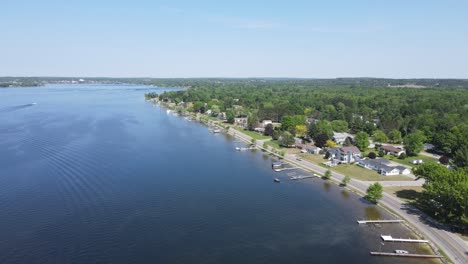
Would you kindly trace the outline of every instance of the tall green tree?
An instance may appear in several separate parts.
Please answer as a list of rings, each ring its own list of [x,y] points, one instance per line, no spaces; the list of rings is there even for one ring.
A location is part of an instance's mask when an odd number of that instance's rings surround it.
[[[347,132],[349,130],[347,121],[341,120],[333,120],[331,123],[333,131],[338,132]]]
[[[290,132],[286,131],[284,132],[283,132],[279,139],[280,146],[281,145],[287,147],[294,145],[294,137]]]
[[[377,182],[368,187],[367,191],[367,195],[365,197],[367,200],[373,203],[377,204],[380,199],[382,199],[383,195],[383,188],[381,184]]]
[[[235,115],[234,111],[230,110],[229,109],[226,113],[226,118],[228,123],[233,124],[235,119]]]
[[[256,114],[252,113],[253,114],[249,115],[247,124],[248,129],[252,131],[258,126],[258,116]]]
[[[453,160],[454,160],[455,165],[456,165],[459,167],[468,167],[468,145],[464,145],[459,148],[459,149],[455,151]]]
[[[373,138],[374,138],[374,142],[383,143],[384,143],[388,142],[388,138],[384,131],[380,130],[376,130],[374,133]]]
[[[427,213],[442,222],[455,225],[455,227],[466,231],[466,227],[468,224],[468,174],[466,170],[462,168],[451,170],[442,165],[432,162],[419,165],[414,171],[415,175],[426,178],[426,182],[423,186],[424,189],[418,201],[419,206]]]
[[[396,129],[393,129],[388,133],[388,137],[391,142],[393,143],[400,144],[402,139],[402,136],[400,131]]]
[[[358,132],[355,137],[355,143],[356,147],[357,147],[362,151],[368,150],[367,149],[369,145],[369,138],[368,133],[360,131],[362,132]]]
[[[424,142],[426,139],[424,133],[420,131],[415,132],[408,135],[404,138],[404,146],[406,150],[407,155],[411,156],[415,156],[416,155],[421,151],[422,151],[424,146]]]
[[[332,126],[330,122],[326,120],[319,120],[321,121],[317,122],[317,127],[321,134],[325,134],[328,138],[329,140],[333,135],[333,130]]]

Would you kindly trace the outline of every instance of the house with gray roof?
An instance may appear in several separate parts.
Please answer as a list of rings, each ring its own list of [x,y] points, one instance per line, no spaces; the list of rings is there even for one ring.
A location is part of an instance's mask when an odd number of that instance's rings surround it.
[[[356,162],[361,159],[361,152],[358,148],[354,146],[349,146],[351,147],[338,147],[332,148],[327,151],[327,153],[326,157],[332,160],[333,163],[352,163]]]
[[[358,165],[365,168],[373,170],[375,170],[379,173],[386,176],[391,175],[408,174],[411,172],[410,171],[407,167],[399,165],[397,166],[392,166],[390,162],[386,159],[382,158],[378,159],[362,159],[358,161]]]

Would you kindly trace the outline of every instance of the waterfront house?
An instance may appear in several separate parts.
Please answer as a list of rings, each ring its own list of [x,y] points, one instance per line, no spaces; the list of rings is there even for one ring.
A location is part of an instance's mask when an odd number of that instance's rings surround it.
[[[393,175],[405,174],[410,174],[410,170],[407,167],[399,165],[397,166],[392,166],[390,162],[386,159],[382,158],[378,159],[362,159],[358,161],[358,165],[365,168],[377,171],[379,173],[386,176]]]
[[[225,121],[227,120],[227,117],[226,112],[220,112],[217,116],[218,119]]]
[[[236,117],[238,118],[234,118],[234,123],[238,126],[242,127],[243,128],[247,128],[248,124],[248,118],[246,117]]]
[[[354,146],[349,146],[351,147],[337,147],[329,149],[326,156],[334,162],[337,163],[353,163],[361,159],[361,152],[358,148]]]
[[[385,152],[385,154],[390,155],[397,156],[397,157],[401,155],[403,153],[405,153],[405,150],[401,148],[392,146],[390,145],[382,145],[380,148],[381,150]]]
[[[351,134],[347,133],[342,133],[334,132],[332,138],[332,140],[339,144],[343,144],[348,136],[349,137],[352,139],[354,139],[354,138]]]

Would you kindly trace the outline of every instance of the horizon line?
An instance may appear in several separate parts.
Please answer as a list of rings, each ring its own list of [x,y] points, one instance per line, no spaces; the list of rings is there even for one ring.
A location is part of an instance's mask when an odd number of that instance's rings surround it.
[[[419,79],[434,80],[468,80],[468,77],[404,77],[400,78],[390,77],[371,77],[367,76],[349,77],[351,76],[345,77],[264,77],[260,76],[240,77],[228,77],[224,76],[222,77],[218,76],[218,77],[213,76],[209,77],[146,77],[130,77],[122,76],[118,77],[98,76],[55,76],[49,75],[51,76],[0,76],[0,78],[79,78],[86,79],[84,78],[92,79],[96,78],[117,79],[288,79],[309,80],[332,79],[378,79],[401,80],[415,80]]]

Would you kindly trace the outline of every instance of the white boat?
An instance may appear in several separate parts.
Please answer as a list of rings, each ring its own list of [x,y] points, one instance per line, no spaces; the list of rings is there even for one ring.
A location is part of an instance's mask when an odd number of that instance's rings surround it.
[[[409,254],[409,252],[405,250],[395,250],[395,253],[400,254]]]
[[[280,181],[278,178],[274,178],[274,182],[279,183]]]
[[[222,131],[219,129],[215,129],[214,128],[213,133],[219,133]]]

